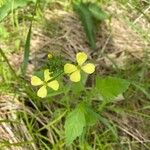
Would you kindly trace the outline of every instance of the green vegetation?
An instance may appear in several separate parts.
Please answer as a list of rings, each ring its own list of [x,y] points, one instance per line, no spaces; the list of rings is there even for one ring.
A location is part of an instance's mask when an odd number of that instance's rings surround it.
[[[72,0],[0,0],[0,104],[0,143],[0,150],[21,150],[25,149],[32,150],[115,150],[150,150],[150,115],[149,111],[150,107],[150,80],[149,76],[150,64],[149,58],[150,44],[150,29],[148,28],[150,24],[150,2],[146,0],[142,1],[134,0],[135,1],[119,0],[115,1],[101,0]]]

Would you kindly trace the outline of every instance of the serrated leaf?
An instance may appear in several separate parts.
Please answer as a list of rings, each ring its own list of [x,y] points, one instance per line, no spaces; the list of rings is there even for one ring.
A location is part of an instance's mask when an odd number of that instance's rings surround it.
[[[65,124],[65,128],[66,144],[68,145],[72,143],[77,137],[81,136],[81,135],[83,132],[84,127],[87,126],[91,126],[95,124],[98,120],[99,118],[99,114],[98,114],[92,110],[93,109],[89,107],[86,103],[83,102],[79,104],[75,110],[74,110],[70,113],[69,114],[66,120]]]
[[[130,83],[126,80],[120,78],[112,77],[104,77],[106,78],[97,77],[96,82],[96,87],[99,93],[103,98],[104,100],[109,101],[113,100],[116,97],[120,94],[121,94],[127,90],[129,86]]]
[[[96,3],[90,3],[89,6],[89,10],[94,18],[99,21],[101,21],[105,20],[108,16]]]
[[[84,113],[80,107],[78,107],[70,113],[69,114],[67,118],[66,117],[65,128],[66,144],[69,145],[79,136],[81,135],[86,124]]]

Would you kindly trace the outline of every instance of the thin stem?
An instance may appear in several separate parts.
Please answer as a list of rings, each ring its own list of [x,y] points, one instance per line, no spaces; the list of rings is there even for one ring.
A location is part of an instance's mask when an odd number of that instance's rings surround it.
[[[11,64],[10,64],[8,59],[7,58],[7,57],[1,48],[0,49],[0,53],[8,65],[11,71],[14,75],[17,80],[18,78],[18,77],[15,71],[12,67]]]

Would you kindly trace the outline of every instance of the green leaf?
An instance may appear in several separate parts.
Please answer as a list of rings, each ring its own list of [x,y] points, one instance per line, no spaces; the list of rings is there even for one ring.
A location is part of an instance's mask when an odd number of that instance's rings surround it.
[[[36,0],[5,0],[4,4],[0,7],[0,22],[7,16],[9,12],[19,7],[24,7],[25,6],[30,2],[36,2]]]
[[[66,120],[65,124],[65,128],[66,144],[68,145],[72,143],[77,137],[81,136],[81,135],[83,132],[84,127],[87,126],[91,126],[95,124],[98,120],[99,118],[99,114],[98,114],[92,110],[93,109],[89,107],[86,103],[83,102],[79,104],[75,110],[74,110],[70,113],[69,114]]]
[[[92,125],[96,124],[96,122],[97,122],[99,118],[99,114],[96,113],[92,108],[85,104],[83,105],[84,109],[84,112],[86,121],[86,125],[90,126],[94,126]]]
[[[99,93],[103,98],[103,99],[107,101],[107,102],[112,100],[120,94],[121,94],[127,90],[130,84],[128,81],[120,78],[112,77],[104,77],[106,78],[97,77],[96,82],[96,87]]]
[[[65,132],[66,140],[66,144],[69,145],[79,136],[81,135],[86,124],[86,122],[85,118],[84,113],[80,107],[78,107],[70,113],[69,114],[66,119],[65,126]]]
[[[80,18],[86,34],[88,41],[92,49],[95,50],[96,48],[95,35],[95,31],[94,33],[95,28],[91,12],[89,11],[88,6],[87,4],[80,2],[75,2],[77,3],[73,3],[74,10],[76,11]]]
[[[106,19],[107,17],[108,19],[108,15],[95,3],[90,3],[89,6],[89,10],[94,18],[99,21],[102,21]]]
[[[26,40],[24,51],[24,57],[21,70],[22,70],[22,74],[25,75],[27,68],[29,59],[30,49],[31,33],[32,25],[32,21],[28,32],[28,34]]]

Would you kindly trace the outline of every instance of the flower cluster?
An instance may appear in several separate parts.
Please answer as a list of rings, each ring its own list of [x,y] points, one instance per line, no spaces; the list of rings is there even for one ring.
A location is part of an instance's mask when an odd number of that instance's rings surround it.
[[[85,63],[88,57],[87,56],[84,52],[78,52],[76,56],[77,65],[72,64],[68,63],[67,62],[64,66],[64,73],[68,74],[70,76],[70,80],[74,82],[79,82],[81,79],[81,71],[83,71],[87,73],[88,74],[92,74],[95,70],[95,65],[91,63]],[[50,88],[56,91],[57,90],[59,89],[59,84],[57,80],[53,79],[52,74],[52,72],[49,72],[49,69],[46,69],[44,72],[44,81],[43,81],[38,77],[36,76],[32,76],[31,79],[31,84],[34,86],[41,86],[37,92],[37,95],[42,98],[46,97],[47,95],[47,88]],[[50,56],[49,56],[49,57],[53,58]]]

